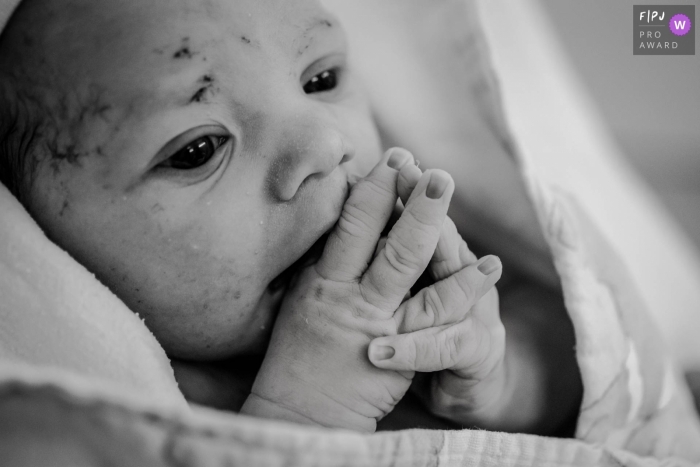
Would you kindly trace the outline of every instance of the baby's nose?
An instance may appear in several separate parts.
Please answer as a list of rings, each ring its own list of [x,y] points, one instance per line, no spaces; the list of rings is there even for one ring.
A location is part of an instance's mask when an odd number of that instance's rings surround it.
[[[282,135],[276,160],[271,169],[272,175],[269,179],[272,185],[271,191],[278,200],[287,201],[292,200],[306,180],[322,179],[331,173],[340,165],[352,159],[355,153],[355,149],[341,131],[327,124],[309,122],[301,125],[295,125]]]

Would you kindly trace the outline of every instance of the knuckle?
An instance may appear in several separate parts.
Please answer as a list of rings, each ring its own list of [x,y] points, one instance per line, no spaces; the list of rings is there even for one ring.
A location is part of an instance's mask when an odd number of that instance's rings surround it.
[[[419,355],[423,352],[418,350],[419,349],[415,339],[407,338],[407,344],[405,347],[405,354],[403,360],[408,363],[411,368],[416,368],[420,363]]]
[[[395,236],[390,236],[383,251],[386,258],[389,264],[393,269],[402,274],[414,274],[418,270],[422,270],[421,260],[406,246],[401,242],[396,240]]]
[[[380,286],[379,288],[373,281],[368,281],[359,289],[361,297],[364,303],[381,303],[383,296]]]
[[[436,359],[436,348],[434,340],[429,336],[421,334],[414,334],[410,340],[412,343],[412,360],[413,368],[420,371],[428,371],[435,366],[434,362]]]
[[[464,346],[463,337],[460,333],[452,332],[441,332],[440,347],[440,362],[443,369],[448,369],[456,365],[461,359]]]
[[[466,274],[462,274],[455,277],[454,285],[459,288],[459,290],[465,299],[469,306],[473,305],[474,299],[475,301],[477,291],[475,285],[469,280],[469,276]]]
[[[423,302],[422,290],[416,297],[407,301],[404,305],[404,311],[403,316],[398,326],[399,332],[403,334],[420,330],[430,326],[429,325],[430,317],[426,319],[425,306]]]
[[[446,309],[443,301],[439,293],[436,288],[431,286],[425,290],[423,299],[424,307],[424,312],[431,322],[430,326],[435,326],[440,324],[444,321],[446,313]]]
[[[358,206],[351,203],[346,203],[341,216],[338,221],[337,228],[344,233],[352,237],[363,237],[370,228],[370,223],[374,220],[370,213]]]
[[[406,220],[412,230],[417,230],[426,234],[439,236],[440,231],[444,222],[445,214],[438,211],[431,206],[419,206],[414,205],[404,211],[403,216],[406,216]]]
[[[369,191],[373,198],[380,197],[387,198],[396,198],[396,194],[393,189],[395,182],[388,186],[375,178],[369,177],[360,182],[362,185],[362,189]]]

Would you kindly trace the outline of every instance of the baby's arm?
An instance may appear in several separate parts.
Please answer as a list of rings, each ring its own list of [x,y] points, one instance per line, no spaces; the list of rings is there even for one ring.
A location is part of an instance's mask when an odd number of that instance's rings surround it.
[[[476,425],[484,428],[546,434],[560,430],[565,423],[575,417],[580,399],[581,385],[572,350],[574,341],[571,327],[564,310],[552,310],[557,304],[555,295],[533,285],[522,285],[512,293],[507,294],[501,305],[506,333],[499,317],[499,297],[494,287],[471,310],[465,306],[454,307],[450,295],[461,296],[465,293],[440,286],[445,279],[477,261],[457,232],[451,220],[447,218],[430,271],[437,285],[420,291],[417,298],[403,304],[395,316],[402,321],[400,335],[376,339],[370,346],[370,357],[379,368],[424,371],[448,370],[422,376],[416,385],[430,409],[436,414],[467,426]],[[414,166],[406,166],[399,174],[399,192],[405,202],[422,173]],[[394,349],[394,358],[382,361],[372,358],[374,347],[390,347]],[[431,306],[419,306],[427,301]]]

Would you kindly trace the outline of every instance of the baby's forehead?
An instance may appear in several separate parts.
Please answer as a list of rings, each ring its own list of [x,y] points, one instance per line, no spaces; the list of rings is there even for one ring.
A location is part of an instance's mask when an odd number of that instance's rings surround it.
[[[117,2],[109,0],[26,0],[13,21],[8,56],[0,58],[0,65],[22,62],[22,79],[29,78],[33,89],[39,90],[39,96],[63,124],[70,122],[74,134],[65,142],[68,147],[83,136],[77,123],[90,122],[89,132],[94,133],[95,120],[104,128],[104,139],[111,139],[120,128],[140,121],[139,114],[148,114],[154,121],[171,108],[203,105],[217,91],[223,79],[244,75],[243,84],[251,80],[247,75],[253,57],[263,57],[267,67],[282,63],[280,50],[286,50],[287,57],[296,58],[314,39],[315,31],[334,28],[335,22],[315,0],[140,0],[136,2]]]
[[[37,81],[43,79],[52,86],[87,84],[94,87],[103,83],[128,86],[130,90],[151,90],[154,78],[158,77],[158,91],[168,93],[170,85],[180,87],[179,80],[196,82],[203,76],[196,70],[189,71],[193,64],[204,68],[217,60],[216,55],[225,52],[229,61],[257,49],[262,53],[275,46],[303,49],[312,38],[311,30],[318,27],[332,27],[331,21],[315,0],[167,0],[140,0],[136,2],[116,2],[109,0],[26,0],[14,22],[15,37],[9,48],[14,56],[37,70],[33,75]],[[245,67],[246,63],[238,63],[237,68]]]

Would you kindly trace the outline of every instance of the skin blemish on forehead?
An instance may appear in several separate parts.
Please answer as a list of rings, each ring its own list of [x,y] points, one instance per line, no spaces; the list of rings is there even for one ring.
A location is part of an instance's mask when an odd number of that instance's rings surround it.
[[[189,41],[189,37],[184,37],[181,42],[179,49],[173,54],[173,59],[189,59],[198,53],[191,49]]]
[[[214,87],[215,81],[212,75],[207,74],[201,77],[198,82],[199,86],[200,86],[190,99],[189,98],[188,104],[206,102],[207,95],[215,91]]]
[[[202,102],[206,93],[207,89],[207,87],[201,87],[201,88],[197,90],[195,94],[192,97],[189,102],[192,103],[198,103]]]
[[[240,37],[239,35],[240,42],[244,44],[245,45],[255,47],[260,47],[260,42],[254,39],[251,39],[251,36],[242,35]]]

